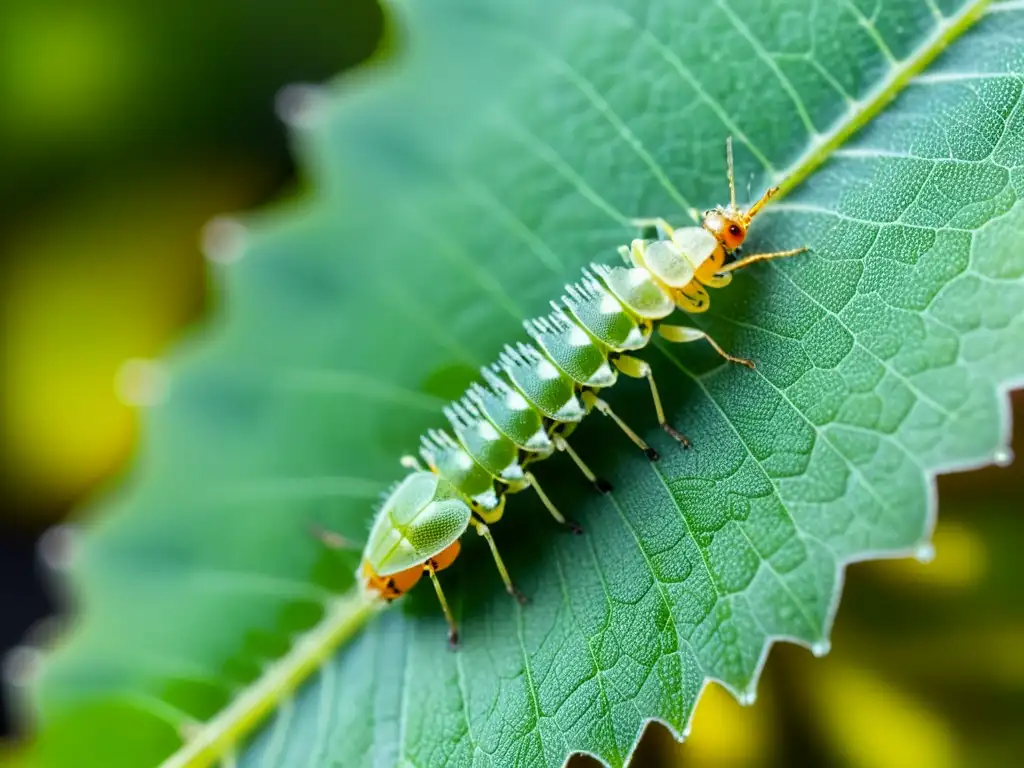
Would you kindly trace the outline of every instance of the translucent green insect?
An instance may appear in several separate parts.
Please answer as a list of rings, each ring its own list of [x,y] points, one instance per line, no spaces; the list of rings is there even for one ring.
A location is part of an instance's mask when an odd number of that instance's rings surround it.
[[[685,447],[689,441],[667,421],[650,366],[632,353],[645,348],[655,332],[668,341],[683,343],[705,339],[726,360],[754,367],[751,361],[730,355],[700,329],[664,322],[678,309],[689,314],[706,311],[711,303],[706,289],[728,286],[734,271],[758,262],[798,254],[807,248],[756,254],[727,263],[725,259],[743,244],[751,221],[779,189],[771,188],[745,212],[736,207],[731,141],[727,149],[730,205],[704,212],[701,226],[673,229],[662,219],[638,221],[637,225],[657,227],[658,240],[637,239],[619,249],[627,266],[591,265],[578,283],[569,286],[550,314],[524,323],[533,344],[508,345],[493,366],[482,370],[482,382],[473,384],[462,398],[445,409],[452,432],[433,430],[422,438],[419,459],[404,456],[401,463],[413,472],[385,496],[365,547],[358,575],[365,588],[385,599],[395,599],[413,587],[425,571],[430,577],[450,627],[450,642],[457,643],[457,629],[437,575],[459,556],[459,538],[471,527],[486,540],[508,593],[524,601],[510,578],[488,527],[502,518],[507,495],[532,488],[555,520],[579,533],[579,526],[565,518],[542,489],[531,466],[558,451],[568,454],[585,477],[602,493],[612,489],[596,476],[566,440],[583,418],[595,410],[610,418],[654,462],[659,455],[617,415],[599,394],[616,383],[619,374],[648,380],[657,418],[663,429]]]

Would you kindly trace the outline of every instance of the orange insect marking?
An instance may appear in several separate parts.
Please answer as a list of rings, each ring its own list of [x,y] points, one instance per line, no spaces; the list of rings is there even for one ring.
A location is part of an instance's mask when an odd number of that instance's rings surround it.
[[[460,540],[456,540],[443,551],[431,558],[431,562],[435,571],[441,571],[449,567],[455,560],[458,556],[461,550]]]
[[[381,598],[390,600],[398,597],[413,588],[422,576],[422,566],[417,566],[397,573],[382,577],[375,573],[368,563],[364,562],[362,566],[363,575],[366,580],[367,588],[378,593]]]

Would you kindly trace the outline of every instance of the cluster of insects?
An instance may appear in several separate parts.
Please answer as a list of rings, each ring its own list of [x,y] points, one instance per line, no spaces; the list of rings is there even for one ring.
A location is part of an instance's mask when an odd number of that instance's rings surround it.
[[[450,644],[457,645],[458,631],[437,575],[455,561],[460,551],[460,537],[471,528],[486,540],[508,594],[525,603],[507,571],[488,526],[501,519],[508,495],[531,488],[557,523],[581,533],[550,500],[532,471],[533,465],[557,452],[566,452],[586,479],[604,494],[611,490],[569,445],[568,438],[584,417],[595,410],[611,419],[652,462],[660,457],[599,395],[616,383],[619,374],[648,381],[659,425],[685,448],[689,442],[666,419],[650,365],[632,354],[648,345],[654,333],[671,342],[707,341],[726,360],[754,367],[751,361],[730,355],[701,329],[664,322],[677,309],[687,313],[704,312],[711,304],[707,289],[728,286],[734,271],[762,261],[794,255],[807,248],[756,254],[726,262],[743,243],[752,220],[779,189],[771,188],[746,211],[737,208],[731,145],[726,143],[730,204],[704,212],[700,226],[674,229],[662,219],[637,221],[637,226],[655,226],[656,240],[637,239],[619,249],[625,266],[590,265],[579,282],[569,286],[550,314],[524,323],[533,343],[506,347],[495,364],[482,370],[482,382],[473,384],[461,399],[444,409],[452,431],[432,430],[422,437],[419,458],[404,456],[400,463],[412,471],[388,492],[373,522],[357,575],[364,588],[389,602],[407,592],[427,573],[448,623]]]

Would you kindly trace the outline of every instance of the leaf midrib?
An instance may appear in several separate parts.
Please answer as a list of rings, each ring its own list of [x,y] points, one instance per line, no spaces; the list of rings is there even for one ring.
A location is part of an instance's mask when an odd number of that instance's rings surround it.
[[[981,18],[991,0],[972,0],[960,12],[938,26],[927,42],[916,51],[898,67],[891,69],[889,73],[868,96],[854,103],[843,117],[838,120],[833,129],[813,139],[807,149],[793,164],[789,173],[778,172],[773,180],[780,188],[780,198],[796,187],[815,170],[827,160],[829,156],[857,131],[866,125],[953,41]]]
[[[335,649],[359,630],[380,609],[356,588],[329,602],[322,621],[297,639],[289,652],[273,664],[212,719],[194,729],[182,747],[161,764],[161,768],[206,768],[232,754],[236,745],[246,737],[328,658]],[[953,16],[940,23],[924,43],[908,58],[892,69],[867,96],[852,103],[846,113],[825,133],[813,134],[806,150],[784,171],[776,171],[770,182],[780,187],[779,199],[798,186],[852,136],[875,117],[954,40],[981,18],[991,0],[972,0]],[[784,89],[791,84],[782,77]]]

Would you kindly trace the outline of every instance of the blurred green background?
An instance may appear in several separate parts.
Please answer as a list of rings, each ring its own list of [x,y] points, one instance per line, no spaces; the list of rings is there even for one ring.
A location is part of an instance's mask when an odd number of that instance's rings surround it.
[[[199,317],[209,297],[199,245],[202,225],[218,214],[252,208],[282,195],[299,193],[284,128],[275,114],[275,99],[283,85],[321,81],[371,55],[381,39],[381,14],[374,0],[156,0],[1,0],[0,5],[0,382],[0,652],[19,642],[27,627],[50,609],[39,582],[35,552],[38,536],[85,498],[116,479],[136,437],[133,411],[118,398],[114,383],[125,360],[158,357],[181,328]],[[0,734],[12,729],[7,713],[0,706]]]
[[[0,21],[0,192],[3,204],[0,231],[0,414],[0,651],[6,651],[52,607],[40,584],[35,552],[39,535],[116,477],[136,438],[133,411],[118,398],[115,384],[124,361],[158,357],[183,327],[199,318],[209,298],[199,246],[201,227],[213,217],[302,192],[289,158],[286,134],[274,111],[275,95],[288,83],[321,81],[369,57],[382,44],[382,15],[373,0],[186,0],[146,3],[116,0],[4,0]],[[654,725],[641,746],[636,765],[769,766],[795,763],[836,766],[1017,765],[1024,750],[1024,610],[1018,592],[1024,565],[1017,551],[1024,532],[1024,475],[1018,467],[992,468],[940,480],[941,515],[933,564],[897,560],[853,567],[828,658],[817,661],[804,649],[786,646],[772,652],[756,707],[744,709],[713,687],[699,705],[690,741],[680,747]],[[8,749],[24,737],[4,721]],[[1024,446],[1019,427],[1013,444]]]

